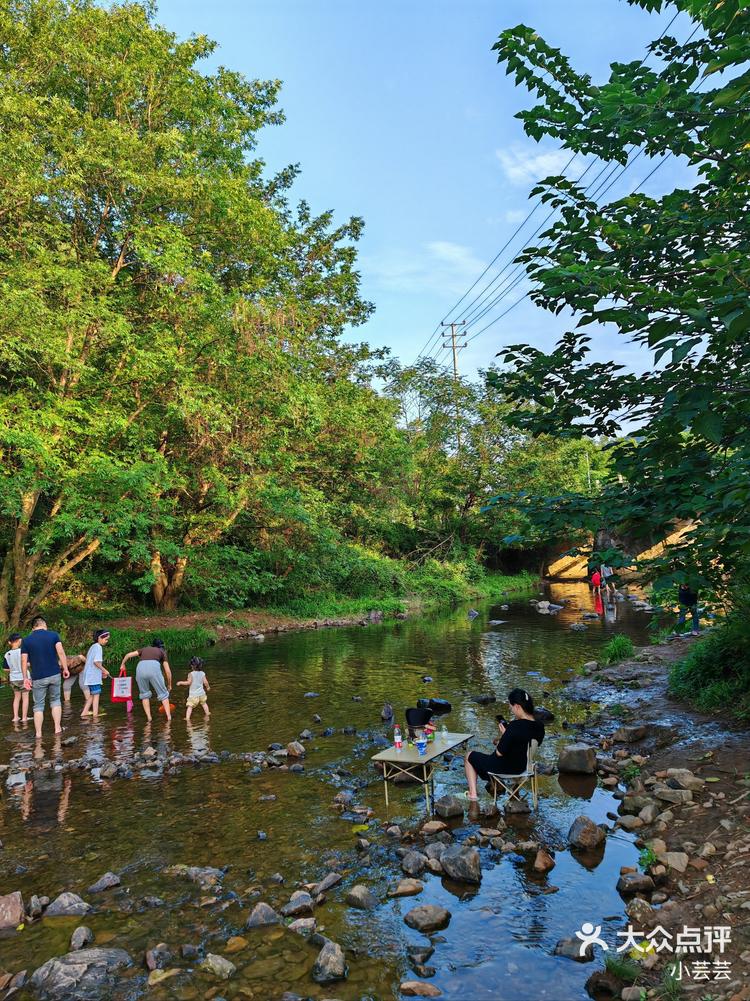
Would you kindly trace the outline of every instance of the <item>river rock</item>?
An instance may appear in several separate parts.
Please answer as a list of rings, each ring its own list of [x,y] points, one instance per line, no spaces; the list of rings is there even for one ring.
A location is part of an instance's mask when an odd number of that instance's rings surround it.
[[[304,936],[311,934],[315,931],[317,922],[315,918],[311,917],[305,917],[301,918],[298,918],[289,924],[289,930]]]
[[[437,997],[442,996],[441,990],[434,985],[423,981],[405,981],[400,984],[400,992],[403,996],[414,997]]]
[[[572,623],[569,627],[571,631],[582,632],[587,630],[587,626],[582,622],[575,622],[577,623]]]
[[[444,821],[438,820],[430,820],[424,824],[421,830],[421,833],[426,836],[432,836],[448,830],[448,826]]]
[[[479,852],[475,848],[458,844],[447,847],[439,859],[445,873],[452,879],[469,883],[477,884],[481,883],[481,868]]]
[[[413,929],[424,932],[432,932],[446,927],[450,921],[451,913],[446,909],[437,905],[422,905],[411,909],[404,917],[405,923]]]
[[[400,879],[400,881],[389,889],[388,894],[389,897],[401,897],[415,895],[421,892],[424,888],[424,883],[417,879],[410,878]]]
[[[463,817],[464,811],[463,803],[456,796],[446,795],[437,800],[434,805],[435,812],[440,818],[447,819],[454,817]]]
[[[645,824],[650,824],[654,822],[659,814],[659,807],[653,803],[649,803],[640,810],[638,815]]]
[[[45,917],[59,917],[82,916],[88,913],[91,909],[91,905],[82,900],[78,895],[70,892],[63,892],[50,904],[45,913]]]
[[[419,851],[409,851],[402,860],[401,866],[403,871],[409,876],[415,877],[420,875],[424,871],[427,861],[427,857]]]
[[[254,907],[246,923],[247,928],[259,927],[278,924],[281,919],[279,915],[271,906],[264,902],[259,902]]]
[[[95,893],[100,892],[119,886],[121,883],[120,877],[111,872],[107,872],[96,882],[88,888],[88,893]]]
[[[221,956],[213,953],[208,953],[203,961],[200,965],[200,969],[204,970],[223,980],[227,980],[231,978],[236,971],[236,967],[232,962]]]
[[[473,697],[473,701],[481,705],[487,705],[493,703],[497,701],[496,695],[489,693],[483,693]]]
[[[20,891],[15,891],[0,897],[0,929],[14,929],[25,921],[25,912],[23,898]]]
[[[681,788],[677,789],[671,788],[665,785],[654,785],[651,791],[654,797],[660,800],[674,804],[684,804],[692,801],[693,795],[691,790]]]
[[[291,741],[287,746],[286,750],[288,755],[294,757],[304,757],[306,753],[304,746],[300,741]]]
[[[535,871],[543,873],[550,871],[555,867],[555,861],[547,850],[541,847],[537,852],[533,866]]]
[[[434,841],[425,847],[424,853],[428,860],[440,859],[447,848],[447,844],[441,841]]]
[[[19,788],[25,785],[27,780],[26,772],[20,771],[10,771],[6,779],[6,787],[10,789],[13,788]]]
[[[659,861],[680,873],[684,873],[687,869],[689,858],[686,853],[680,852],[669,851],[659,854]]]
[[[705,785],[705,780],[698,776],[688,769],[682,768],[667,768],[667,775],[668,779],[676,783],[683,789],[694,791],[701,791]]]
[[[623,895],[628,895],[643,892],[651,892],[654,888],[654,884],[653,880],[649,875],[642,873],[627,873],[620,876],[617,885],[618,892]]]
[[[558,759],[558,771],[563,772],[581,774],[594,774],[596,770],[596,752],[593,746],[582,743],[574,743],[561,748]]]
[[[626,905],[626,913],[633,927],[640,928],[647,928],[651,927],[656,919],[657,913],[649,903],[640,897],[635,897]]]
[[[428,961],[435,951],[434,946],[430,945],[423,946],[421,945],[410,945],[406,947],[411,964],[422,965]]]
[[[632,726],[620,726],[614,733],[612,738],[615,742],[622,743],[633,743],[644,739],[647,733],[647,727],[644,725],[634,725]]]
[[[173,967],[169,969],[155,969],[150,971],[147,982],[149,987],[153,987],[167,980],[179,975],[183,971],[179,968]]]
[[[285,917],[293,917],[308,916],[313,914],[314,904],[312,896],[307,891],[297,891],[291,895],[290,901],[281,908],[280,913]]]
[[[571,847],[587,850],[598,848],[605,840],[606,834],[589,818],[582,815],[575,819],[568,832],[567,840]]]
[[[594,957],[593,947],[589,944],[582,950],[582,942],[577,938],[565,938],[558,941],[554,949],[554,954],[568,958],[580,963],[593,961]]]
[[[29,983],[41,1001],[56,1001],[61,998],[75,998],[84,1001],[95,1001],[110,996],[114,973],[132,963],[129,954],[120,948],[91,948],[74,952],[48,960],[33,973]]]
[[[314,898],[326,892],[341,882],[343,877],[338,872],[330,872],[319,882],[314,886],[311,892]]]
[[[312,691],[308,692],[306,692],[303,697],[306,698],[314,698],[319,697],[319,693]]]
[[[378,906],[378,901],[369,888],[361,884],[352,887],[347,893],[345,899],[348,904],[353,907],[364,910],[371,910]]]
[[[326,984],[345,979],[349,973],[342,948],[335,942],[327,941],[319,953],[312,968],[312,979],[319,984]]]
[[[306,728],[299,734],[299,740],[303,741],[306,740],[310,740],[313,738],[313,734],[310,730]]]
[[[504,811],[506,815],[519,814],[528,814],[532,811],[528,801],[525,797],[519,796],[507,801],[504,806]]]
[[[643,826],[644,824],[643,820],[638,816],[638,817],[626,814],[618,817],[618,823],[621,828],[627,831],[635,830]]]
[[[78,951],[83,949],[90,945],[94,940],[94,935],[91,929],[82,925],[77,927],[71,935],[70,946],[70,951]]]
[[[151,971],[158,969],[164,969],[170,966],[173,960],[173,955],[167,944],[162,942],[147,950],[145,954],[145,966]]]
[[[224,873],[221,869],[210,867],[189,866],[179,863],[164,870],[166,875],[184,878],[199,885],[203,889],[215,887],[223,877]]]

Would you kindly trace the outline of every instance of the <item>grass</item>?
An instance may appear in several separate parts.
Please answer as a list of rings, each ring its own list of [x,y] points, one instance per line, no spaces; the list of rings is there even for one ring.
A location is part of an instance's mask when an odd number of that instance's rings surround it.
[[[164,641],[172,667],[176,659],[185,660],[214,641],[216,635],[210,630],[200,625],[188,628],[157,628],[148,631],[112,628],[110,641],[105,649],[105,666],[112,672],[116,671],[124,654],[148,644],[153,637],[159,637]],[[92,640],[91,636],[78,629],[72,630],[64,626],[59,630],[68,654],[84,652]]]
[[[633,656],[635,651],[633,643],[631,639],[623,634],[615,634],[602,649],[602,658],[606,664],[613,664]]]
[[[670,672],[669,687],[672,694],[687,700],[703,711],[718,711],[730,714],[745,720],[750,719],[750,624],[744,614],[738,613],[693,645],[685,658],[673,666]]]
[[[656,989],[658,998],[662,1001],[679,1001],[683,997],[683,993],[681,981],[675,976],[674,967],[674,963],[666,968],[663,974],[661,982]]]
[[[629,784],[641,774],[641,769],[637,764],[631,763],[624,768],[621,773],[621,777],[625,783]]]
[[[625,982],[634,983],[642,973],[640,966],[633,960],[626,956],[620,955],[610,955],[605,958],[605,968],[611,975]]]
[[[619,703],[613,703],[608,710],[610,715],[616,718],[620,719],[624,719],[627,714],[627,708],[623,704]]]
[[[641,852],[639,856],[638,863],[641,869],[645,872],[658,863],[658,858],[653,849],[646,847]]]

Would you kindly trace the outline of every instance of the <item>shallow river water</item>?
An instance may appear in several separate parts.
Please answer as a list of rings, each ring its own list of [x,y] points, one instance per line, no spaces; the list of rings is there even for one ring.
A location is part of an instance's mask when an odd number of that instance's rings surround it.
[[[595,621],[581,634],[568,628],[593,603],[586,586],[558,585],[545,596],[572,600],[559,616],[541,616],[528,604],[533,592],[507,596],[508,611],[489,603],[472,622],[464,609],[387,625],[293,633],[202,650],[211,687],[209,723],[198,709],[189,728],[182,717],[185,688],[172,692],[179,706],[170,728],[161,717],[148,729],[138,706],[129,716],[121,705],[108,705],[100,722],[80,722],[80,690],[66,711],[66,735],[79,735],[78,744],[61,750],[64,757],[127,759],[135,748],[167,746],[181,752],[263,751],[272,740],[285,744],[308,726],[316,736],[307,743],[304,774],[272,771],[253,777],[243,761],[188,767],[172,776],[95,781],[89,771],[36,773],[26,787],[5,791],[0,812],[0,894],[20,889],[25,897],[72,890],[96,905],[84,922],[95,932],[96,944],[123,947],[135,961],[109,998],[277,998],[287,991],[319,999],[398,998],[402,979],[420,979],[410,968],[405,947],[427,940],[403,924],[403,914],[416,904],[437,903],[451,910],[451,922],[435,944],[432,981],[448,1001],[545,999],[561,1001],[586,997],[584,983],[592,967],[552,955],[555,943],[590,921],[612,931],[622,923],[623,904],[615,889],[619,868],[638,856],[628,835],[611,837],[600,864],[584,864],[564,847],[571,820],[583,812],[599,823],[617,803],[592,781],[542,777],[539,813],[508,828],[508,840],[540,839],[557,851],[556,868],[543,877],[532,871],[533,858],[482,848],[483,883],[471,890],[428,875],[420,897],[387,900],[385,891],[399,874],[394,842],[383,834],[383,820],[413,826],[425,809],[419,786],[396,786],[386,813],[382,783],[369,763],[379,737],[391,735],[379,716],[384,701],[394,704],[397,720],[417,698],[432,695],[452,701],[449,729],[476,733],[472,747],[488,747],[508,689],[520,684],[557,716],[540,751],[540,760],[552,762],[584,710],[562,698],[562,683],[616,631],[646,643],[647,617],[620,602],[617,622]],[[280,907],[300,884],[320,879],[335,864],[346,876],[316,911],[319,930],[346,948],[349,980],[322,988],[309,975],[319,949],[286,928],[243,930],[247,915],[257,899]],[[78,919],[44,919],[0,940],[0,970],[34,969],[51,956],[63,954]],[[231,935],[243,935],[248,944],[229,956],[238,968],[233,979],[221,983],[178,955],[183,942],[221,955]],[[142,953],[160,941],[174,949],[179,975],[148,989]],[[164,872],[167,866],[177,863],[227,868],[221,889],[209,892]],[[356,790],[356,802],[375,810],[367,831],[357,830],[357,819],[334,810],[332,799],[342,789]],[[0,749],[1,764],[33,750],[28,728],[12,731],[9,722]],[[343,902],[347,887],[365,882],[382,902],[374,911],[353,910]],[[461,761],[436,773],[436,795],[463,789]],[[108,869],[121,875],[121,888],[92,897],[86,889]],[[479,706],[472,696],[496,692],[498,705]],[[492,821],[461,824],[459,839]],[[358,835],[372,842],[368,854],[354,851]],[[7,687],[0,701],[2,716],[10,717]],[[186,677],[185,663],[177,661],[175,678]],[[45,737],[44,754],[54,753],[52,739]],[[343,735],[343,726],[356,726],[357,735]],[[329,725],[336,735],[320,736]],[[270,878],[282,873],[283,886]]]

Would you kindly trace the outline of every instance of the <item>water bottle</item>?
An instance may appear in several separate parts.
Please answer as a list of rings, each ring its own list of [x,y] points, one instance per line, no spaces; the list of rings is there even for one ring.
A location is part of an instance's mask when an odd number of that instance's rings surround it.
[[[399,725],[396,725],[394,729],[394,745],[396,750],[399,751],[402,749],[402,737],[400,727]]]
[[[443,723],[440,730],[441,736],[441,741],[447,741],[448,737],[448,731],[447,727],[445,723]]]

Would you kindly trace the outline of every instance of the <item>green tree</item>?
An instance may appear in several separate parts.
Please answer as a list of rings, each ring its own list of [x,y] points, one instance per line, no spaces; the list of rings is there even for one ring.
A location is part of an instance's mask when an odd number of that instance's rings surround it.
[[[555,222],[521,256],[533,281],[532,299],[555,313],[568,306],[579,320],[549,354],[518,344],[502,354],[508,368],[498,381],[521,408],[517,422],[524,429],[570,437],[621,435],[610,451],[613,475],[598,501],[572,495],[539,505],[543,522],[560,516],[592,530],[604,523],[624,525],[637,534],[666,534],[678,521],[692,524],[687,536],[657,559],[648,572],[666,582],[691,574],[718,587],[726,572],[741,573],[750,556],[750,266],[746,249],[750,242],[750,144],[747,123],[750,106],[750,8],[741,0],[629,0],[653,12],[674,7],[692,17],[696,31],[684,43],[667,34],[649,46],[658,67],[635,62],[613,64],[608,81],[596,84],[528,26],[505,30],[495,46],[509,73],[539,97],[539,103],[518,115],[530,137],[558,137],[569,150],[625,165],[635,148],[652,157],[683,156],[696,172],[696,184],[653,197],[637,192],[607,203],[596,200],[574,181],[549,177],[534,190],[559,211]],[[592,338],[612,338],[612,331],[653,351],[653,369],[637,376],[610,362],[594,363],[587,358]],[[593,335],[581,329],[596,323]]]
[[[154,23],[149,8],[129,2],[106,9],[88,0],[4,0],[0,5],[0,447],[2,486],[0,498],[0,624],[14,626],[34,612],[69,573],[94,553],[111,561],[126,557],[161,608],[175,605],[192,553],[227,534],[266,480],[305,435],[312,387],[325,383],[341,328],[364,320],[372,308],[359,297],[354,247],[363,225],[357,218],[336,228],[329,212],[315,218],[305,204],[292,211],[286,194],[294,169],[267,180],[255,151],[259,129],[282,119],[275,107],[278,82],[248,80],[225,68],[203,75],[197,66],[214,48],[204,36],[182,41]]]

